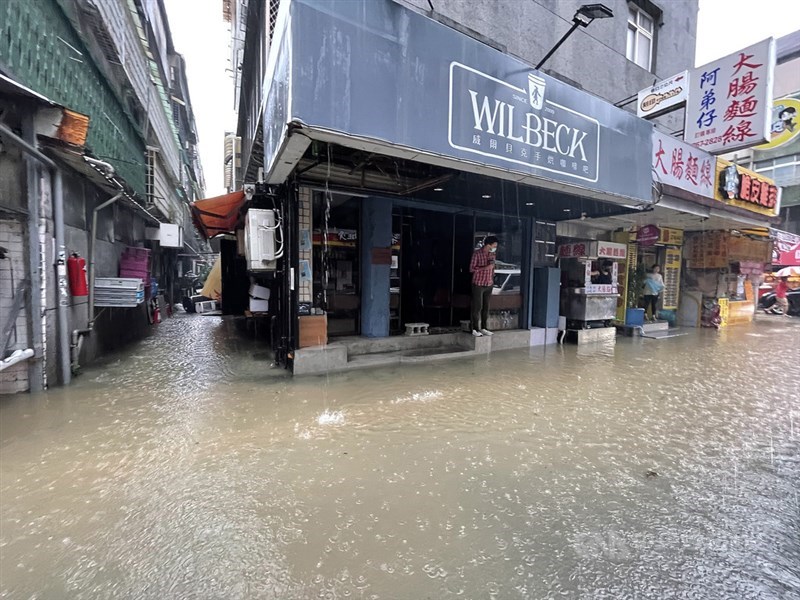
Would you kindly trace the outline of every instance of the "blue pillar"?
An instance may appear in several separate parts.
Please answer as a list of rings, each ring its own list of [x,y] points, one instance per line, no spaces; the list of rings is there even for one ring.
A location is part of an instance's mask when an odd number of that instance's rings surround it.
[[[372,197],[363,199],[362,206],[360,245],[361,251],[362,278],[361,287],[361,332],[364,337],[388,337],[390,329],[389,319],[390,313],[390,264],[373,264],[377,262],[384,262],[387,255],[391,261],[392,227],[392,199]]]
[[[538,327],[554,328],[558,326],[558,320],[560,309],[560,269],[554,268],[541,267],[534,270],[533,326]]]

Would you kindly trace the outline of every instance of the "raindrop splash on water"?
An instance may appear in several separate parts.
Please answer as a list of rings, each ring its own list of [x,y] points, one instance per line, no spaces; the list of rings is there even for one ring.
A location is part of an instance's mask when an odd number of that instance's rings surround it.
[[[317,417],[317,423],[322,426],[331,425],[343,425],[345,422],[345,416],[343,411],[334,411],[326,410],[321,414]]]

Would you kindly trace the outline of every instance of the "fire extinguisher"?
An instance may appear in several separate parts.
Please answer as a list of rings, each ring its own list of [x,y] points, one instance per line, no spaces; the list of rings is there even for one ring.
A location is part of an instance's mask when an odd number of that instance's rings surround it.
[[[88,288],[86,278],[86,261],[76,253],[72,253],[67,262],[67,266],[69,285],[72,296],[88,296]]]
[[[157,299],[153,299],[153,320],[154,324],[161,324],[161,318],[159,305]]]

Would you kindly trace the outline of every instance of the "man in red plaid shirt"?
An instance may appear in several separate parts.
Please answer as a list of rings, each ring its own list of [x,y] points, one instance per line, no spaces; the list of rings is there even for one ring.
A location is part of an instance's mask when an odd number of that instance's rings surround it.
[[[472,335],[476,337],[491,336],[492,332],[488,330],[489,303],[494,285],[494,277],[495,257],[498,245],[498,239],[494,236],[487,236],[484,240],[483,246],[473,252],[469,270],[472,274],[472,288],[471,317]]]

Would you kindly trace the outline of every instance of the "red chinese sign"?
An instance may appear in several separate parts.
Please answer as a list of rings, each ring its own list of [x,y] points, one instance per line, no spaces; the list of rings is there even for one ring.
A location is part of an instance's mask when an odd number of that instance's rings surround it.
[[[706,152],[683,142],[671,136],[654,129],[652,136],[652,165],[655,176],[660,183],[670,185],[704,197],[713,197],[713,185],[715,158]]]
[[[624,244],[602,241],[592,241],[588,242],[579,242],[561,245],[558,249],[558,258],[605,258],[621,260],[626,259],[627,253],[627,246]]]
[[[620,260],[625,260],[627,255],[627,245],[618,243],[599,241],[601,242],[597,242],[597,258],[608,258]]]
[[[718,184],[715,197],[723,202],[758,213],[773,216],[779,213],[780,190],[773,181],[755,172],[718,158],[717,172]]]
[[[772,264],[779,266],[800,266],[800,235],[778,230],[777,229],[773,246]]]
[[[588,256],[588,244],[583,242],[579,243],[565,244],[558,247],[558,254],[559,258],[584,258]]]

